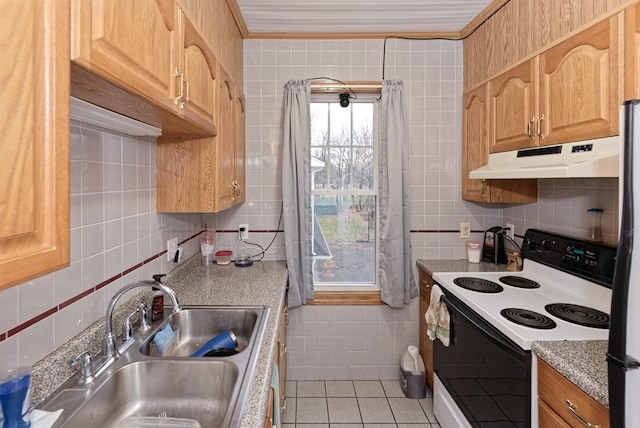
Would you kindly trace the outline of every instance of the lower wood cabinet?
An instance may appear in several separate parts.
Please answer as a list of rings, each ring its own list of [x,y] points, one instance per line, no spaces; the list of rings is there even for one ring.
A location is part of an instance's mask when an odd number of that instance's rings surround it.
[[[282,310],[281,319],[278,334],[278,338],[276,354],[276,364],[278,365],[279,373],[279,389],[280,393],[279,395],[280,407],[279,411],[283,411],[286,407],[286,379],[287,357],[286,331],[288,323],[288,316],[286,302]]]
[[[267,410],[265,418],[264,428],[273,428],[274,426],[274,417],[273,419],[274,411],[273,401],[274,397],[274,392],[273,388],[270,388],[269,391],[267,405]]]
[[[538,359],[538,400],[539,428],[558,427],[570,427],[581,428],[587,426],[598,426],[602,428],[609,428],[609,414],[607,409],[542,360]]]
[[[427,383],[430,389],[433,390],[433,379],[434,375],[433,364],[433,343],[427,336],[426,321],[424,316],[430,304],[430,296],[433,283],[433,280],[431,275],[419,268],[420,311],[419,316],[420,321],[419,336],[419,352],[424,362],[427,378]]]

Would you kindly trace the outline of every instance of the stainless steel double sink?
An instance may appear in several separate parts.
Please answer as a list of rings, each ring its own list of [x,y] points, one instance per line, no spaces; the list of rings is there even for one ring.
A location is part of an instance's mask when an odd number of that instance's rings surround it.
[[[170,314],[162,323],[155,323],[149,332],[134,334],[134,341],[120,357],[91,384],[83,386],[77,386],[77,375],[70,379],[40,405],[39,409],[49,411],[65,409],[54,427],[117,427],[128,418],[142,416],[196,419],[202,427],[232,427],[239,426],[250,389],[253,375],[268,316],[269,308],[261,306],[234,307],[222,306],[187,306],[178,312]],[[237,335],[239,353],[226,357],[188,357],[208,339],[226,330],[231,330]],[[168,324],[176,331],[177,343],[162,356],[152,343],[155,335]]]

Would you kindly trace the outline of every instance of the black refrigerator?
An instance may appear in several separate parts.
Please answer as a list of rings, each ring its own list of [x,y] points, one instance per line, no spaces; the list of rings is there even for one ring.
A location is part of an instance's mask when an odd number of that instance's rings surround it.
[[[635,235],[635,226],[640,230],[640,100],[630,100],[624,102],[622,109],[622,137],[620,181],[621,191],[621,218],[620,237],[617,253],[613,282],[608,349],[607,357],[608,367],[609,405],[611,427],[640,427],[640,421],[640,236]]]

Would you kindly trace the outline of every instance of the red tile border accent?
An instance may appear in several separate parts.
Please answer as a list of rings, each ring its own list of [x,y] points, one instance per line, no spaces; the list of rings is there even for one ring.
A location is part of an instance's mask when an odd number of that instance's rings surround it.
[[[8,338],[20,332],[42,320],[57,312],[57,307],[54,307],[20,324],[7,332],[7,338]]]
[[[167,253],[165,250],[155,255],[150,257],[142,262],[130,267],[121,273],[113,276],[67,300],[28,320],[12,328],[6,332],[0,333],[0,342],[2,342],[61,310],[74,303],[105,287],[111,283],[121,278]],[[178,243],[181,245],[200,235],[203,232],[199,232]]]

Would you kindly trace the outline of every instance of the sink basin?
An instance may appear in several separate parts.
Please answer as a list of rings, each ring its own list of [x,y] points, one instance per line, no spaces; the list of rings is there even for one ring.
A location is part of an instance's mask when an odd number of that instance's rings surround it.
[[[120,422],[131,416],[157,416],[164,412],[168,417],[196,419],[203,427],[219,427],[228,426],[232,408],[229,403],[237,392],[238,369],[234,364],[219,360],[205,362],[195,361],[181,362],[173,360],[156,360],[136,362],[126,365],[113,373],[92,396],[92,399],[79,408],[66,422],[65,426],[76,427],[117,427]]]
[[[84,385],[77,385],[79,374],[69,379],[37,408],[47,411],[65,410],[53,427],[117,427],[122,422],[138,417],[158,417],[165,414],[169,418],[180,418],[197,420],[202,427],[239,427],[252,385],[254,372],[268,318],[269,308],[249,306],[245,307],[204,306],[185,308],[168,316],[161,324],[155,324],[152,330],[145,332],[135,332],[131,346],[126,347],[121,356],[96,377],[95,382]],[[203,343],[224,330],[232,330],[237,336],[239,353],[226,357],[204,357],[186,358]],[[154,335],[169,323],[175,331],[179,331],[179,341],[172,350],[161,357],[152,342]]]
[[[172,314],[165,320],[157,331],[162,329],[169,323],[178,338],[176,344],[161,354],[153,342],[154,335],[150,336],[141,346],[140,351],[143,355],[169,357],[189,357],[206,342],[213,337],[225,331],[233,331],[237,338],[238,346],[237,351],[241,352],[245,350],[250,342],[259,317],[264,312],[264,307],[210,307],[206,308],[187,308]]]

